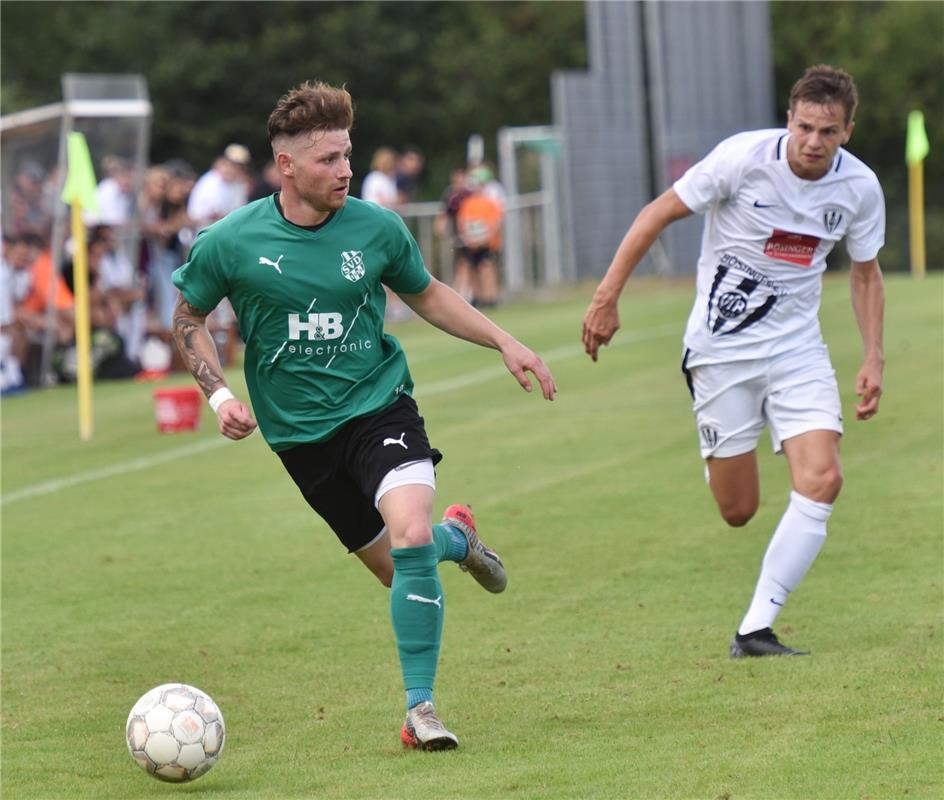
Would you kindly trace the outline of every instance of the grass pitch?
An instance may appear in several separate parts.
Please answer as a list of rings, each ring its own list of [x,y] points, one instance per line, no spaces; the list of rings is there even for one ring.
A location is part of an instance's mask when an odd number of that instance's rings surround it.
[[[437,690],[437,708],[462,742],[457,752],[429,754],[401,750],[402,693],[384,590],[314,517],[258,434],[238,445],[219,438],[207,408],[200,432],[166,437],[155,430],[150,385],[119,383],[95,387],[95,440],[78,441],[75,391],[67,387],[5,399],[2,405],[2,790],[10,800],[115,799],[170,797],[353,800],[357,798],[937,798],[944,793],[942,762],[942,576],[942,279],[888,279],[886,392],[879,416],[867,423],[852,422],[853,386],[862,351],[843,278],[827,280],[821,317],[843,393],[848,425],[842,448],[846,479],[820,559],[777,621],[786,642],[813,650],[811,658],[731,662],[726,647],[751,595],[761,555],[787,500],[786,465],[761,441],[762,507],[746,529],[726,529],[705,486],[686,391],[679,370],[680,336],[692,297],[692,286],[631,282],[622,305],[623,329],[595,365],[580,352],[580,326],[590,287],[537,304],[505,306],[494,317],[548,359],[561,389],[555,404],[522,393],[496,356],[412,321],[393,330],[407,348],[432,443],[442,450],[437,510],[456,500],[473,503],[484,538],[501,552],[509,568],[509,591],[491,597],[449,563],[441,567],[448,608]],[[122,733],[127,712],[143,691],[170,680],[191,683],[208,692],[224,710],[228,741],[218,766],[194,784],[170,786],[147,777],[128,758]]]

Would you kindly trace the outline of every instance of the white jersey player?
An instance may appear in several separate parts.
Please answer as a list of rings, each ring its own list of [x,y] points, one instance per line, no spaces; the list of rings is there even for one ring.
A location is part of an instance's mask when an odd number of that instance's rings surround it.
[[[826,524],[843,481],[838,449],[843,423],[838,388],[818,322],[822,276],[830,249],[843,237],[851,260],[852,305],[863,340],[865,357],[856,379],[856,419],[867,420],[877,412],[882,388],[884,288],[877,255],[884,241],[884,199],[876,175],[843,147],[852,134],[858,93],[850,75],[824,65],[809,68],[792,89],[786,129],[753,131],[730,137],[639,213],[623,240],[586,313],[583,328],[584,347],[594,361],[619,327],[618,298],[630,275],[662,230],[674,221],[697,212],[706,216],[698,267],[696,299],[686,327],[683,369],[688,383],[710,486],[723,518],[732,526],[744,526],[758,509],[759,493],[756,446],[764,427],[769,428],[775,450],[787,455],[793,492],[764,557],[754,596],[731,644],[731,657],[806,654],[781,644],[771,629],[778,612],[814,561],[826,537]]]

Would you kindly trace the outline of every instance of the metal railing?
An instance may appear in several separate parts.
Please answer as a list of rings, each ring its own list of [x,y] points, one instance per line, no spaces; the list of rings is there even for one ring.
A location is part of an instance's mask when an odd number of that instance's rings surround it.
[[[531,289],[559,282],[558,276],[549,273],[547,265],[554,262],[546,253],[545,238],[549,200],[546,192],[535,192],[509,197],[506,202],[503,235],[504,247],[500,258],[503,284],[506,290],[515,291]],[[453,243],[451,237],[440,237],[435,230],[435,220],[444,210],[440,202],[407,203],[398,210],[417,242],[427,267],[434,276],[447,283],[453,283]]]

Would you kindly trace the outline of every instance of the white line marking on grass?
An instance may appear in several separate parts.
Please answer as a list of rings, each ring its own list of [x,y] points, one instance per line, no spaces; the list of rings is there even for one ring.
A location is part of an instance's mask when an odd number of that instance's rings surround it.
[[[6,505],[39,496],[55,493],[64,489],[90,482],[105,479],[132,472],[147,469],[161,464],[204,452],[228,443],[228,439],[221,437],[217,439],[209,439],[190,445],[169,450],[146,457],[131,460],[61,478],[27,486],[4,495],[0,499],[0,505]]]
[[[13,491],[0,497],[0,505],[8,505],[24,500],[56,493],[64,489],[145,469],[208,451],[232,442],[222,436],[148,456],[24,487]],[[415,393],[419,396],[433,396],[509,375],[503,365],[496,365],[430,384]],[[617,347],[662,337],[679,331],[679,325],[672,323],[638,333],[623,332],[609,347]],[[546,364],[584,354],[581,343],[561,346],[546,352],[543,357]]]
[[[436,395],[510,375],[504,365],[500,364],[471,372],[414,389],[414,396],[421,397]],[[681,335],[681,326],[677,323],[671,323],[638,333],[630,332],[622,333],[604,350],[658,338],[672,334]],[[583,344],[562,345],[541,355],[545,363],[549,364],[579,355],[585,355]],[[681,363],[681,349],[678,361]]]

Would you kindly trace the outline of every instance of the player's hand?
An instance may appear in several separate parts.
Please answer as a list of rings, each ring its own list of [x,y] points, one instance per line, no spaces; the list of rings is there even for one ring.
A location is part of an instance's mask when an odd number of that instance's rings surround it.
[[[248,407],[236,398],[225,400],[219,407],[217,413],[219,431],[223,435],[233,440],[239,440],[248,436],[255,430],[257,426]]]
[[[503,359],[508,370],[517,380],[523,389],[528,392],[532,391],[532,384],[526,373],[531,372],[538,381],[541,387],[543,395],[546,400],[553,400],[557,391],[556,383],[550,371],[541,358],[528,348],[515,340],[501,349]]]
[[[881,364],[873,361],[867,361],[860,370],[856,379],[856,394],[860,397],[860,401],[856,406],[856,420],[867,420],[873,417],[878,411],[880,398],[882,394],[882,384],[883,370]]]
[[[596,362],[600,346],[608,345],[612,338],[620,327],[620,323],[617,302],[602,300],[595,296],[591,302],[585,314],[583,322],[582,340],[587,354]]]

